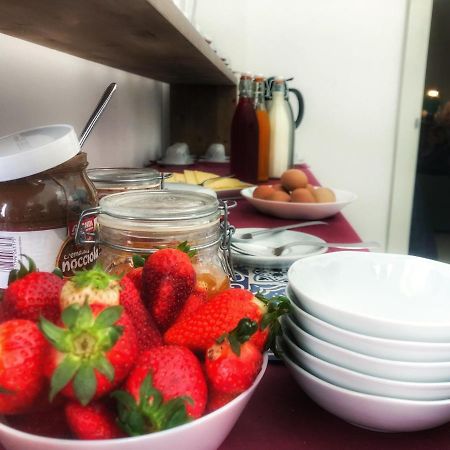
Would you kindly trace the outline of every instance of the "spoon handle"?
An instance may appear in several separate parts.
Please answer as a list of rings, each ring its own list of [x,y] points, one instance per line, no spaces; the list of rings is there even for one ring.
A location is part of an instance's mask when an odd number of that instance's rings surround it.
[[[111,83],[107,88],[104,93],[91,116],[88,121],[80,136],[79,140],[80,148],[82,147],[85,141],[89,135],[100,116],[110,100],[113,94],[117,87],[117,83]]]
[[[264,229],[248,233],[246,233],[241,236],[232,239],[237,241],[241,239],[245,240],[249,240],[261,235],[274,233],[295,228],[307,227],[307,226],[327,224],[327,222],[321,221],[310,221],[306,222],[298,223],[272,228]]]
[[[315,247],[328,248],[340,248],[345,249],[345,248],[362,250],[363,249],[379,248],[380,244],[374,241],[370,241],[355,243],[343,243],[323,242],[319,242],[304,240],[302,241],[291,242],[278,247],[272,249],[272,253],[276,256],[281,256],[284,251],[289,248],[301,245],[307,245]]]

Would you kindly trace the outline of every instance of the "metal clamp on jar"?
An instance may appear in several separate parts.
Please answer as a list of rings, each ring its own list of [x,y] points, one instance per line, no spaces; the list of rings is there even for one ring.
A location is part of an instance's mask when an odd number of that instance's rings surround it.
[[[228,217],[229,205],[219,201],[216,197],[205,193],[180,190],[171,190],[141,191],[124,192],[103,197],[98,208],[90,208],[82,213],[76,235],[77,242],[84,244],[98,243],[101,247],[99,261],[108,272],[124,274],[132,268],[132,254],[142,254],[147,255],[166,247],[175,247],[186,240],[191,248],[197,252],[193,260],[197,275],[197,281],[206,283],[211,295],[229,286],[229,277],[234,278],[229,246],[234,227],[229,224]],[[89,216],[97,216],[97,229],[95,233],[86,233],[81,225]]]

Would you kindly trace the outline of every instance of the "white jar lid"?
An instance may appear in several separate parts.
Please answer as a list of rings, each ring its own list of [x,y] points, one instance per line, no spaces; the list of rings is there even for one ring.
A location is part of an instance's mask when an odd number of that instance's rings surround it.
[[[79,153],[80,149],[78,139],[72,126],[63,124],[57,124],[22,131],[0,138],[0,182],[14,180],[39,173],[57,166],[65,162]]]

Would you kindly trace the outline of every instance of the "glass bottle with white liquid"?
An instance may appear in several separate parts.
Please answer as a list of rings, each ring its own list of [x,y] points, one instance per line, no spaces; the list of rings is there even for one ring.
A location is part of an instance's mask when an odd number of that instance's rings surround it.
[[[286,100],[286,83],[284,77],[276,77],[273,82],[272,87],[272,98],[269,112],[270,128],[269,178],[280,178],[284,171],[293,165],[293,158],[292,137],[294,130],[294,125],[289,104]]]

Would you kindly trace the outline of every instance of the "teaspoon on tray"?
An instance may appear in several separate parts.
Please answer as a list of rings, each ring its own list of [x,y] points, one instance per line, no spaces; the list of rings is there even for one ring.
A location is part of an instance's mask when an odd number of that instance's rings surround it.
[[[322,248],[347,248],[357,250],[367,249],[374,248],[379,248],[380,244],[377,242],[371,241],[355,243],[341,243],[319,242],[313,241],[304,240],[298,241],[290,242],[280,246],[276,247],[261,247],[268,251],[274,256],[281,256],[286,249],[297,246],[306,246]],[[240,247],[235,244],[231,243],[232,250],[238,253],[243,255],[254,256],[258,256],[257,252],[250,252],[246,251]]]
[[[247,232],[237,236],[233,236],[232,241],[238,242],[242,242],[246,241],[247,242],[250,240],[260,236],[274,233],[295,228],[299,228],[316,225],[327,225],[327,222],[321,221],[309,221],[305,222],[287,225],[274,228],[270,228],[258,230],[257,231]]]

